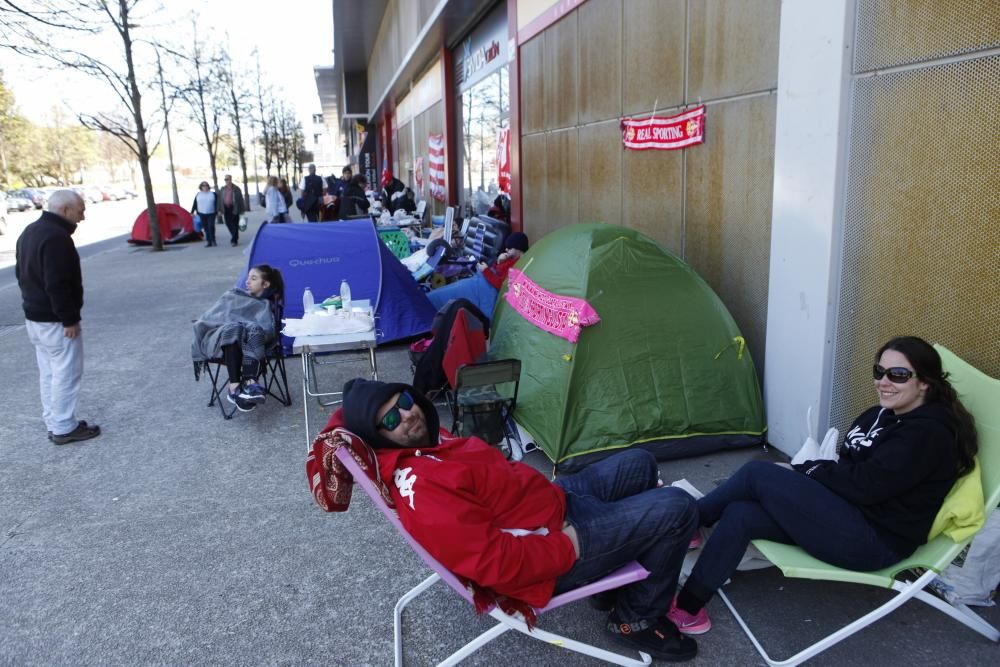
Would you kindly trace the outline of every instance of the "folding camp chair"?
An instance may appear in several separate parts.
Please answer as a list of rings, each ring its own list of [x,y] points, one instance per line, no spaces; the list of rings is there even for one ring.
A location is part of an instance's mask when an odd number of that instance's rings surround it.
[[[274,341],[267,346],[265,358],[261,362],[261,377],[265,394],[274,398],[287,407],[291,405],[291,399],[284,360],[284,352],[281,342],[281,337],[279,334]],[[228,391],[228,378],[223,377],[222,370],[225,366],[225,360],[219,357],[201,362],[201,369],[210,377],[210,400],[207,405],[211,407],[217,402],[224,419],[231,420],[237,409],[233,404],[227,409],[225,402],[226,398],[224,394]],[[276,297],[271,302],[273,315],[275,319],[275,331],[281,331],[284,303],[282,298]]]
[[[784,576],[864,584],[896,590],[898,594],[881,606],[789,658],[779,661],[769,656],[722,590],[717,592],[762,657],[771,666],[798,665],[890,613],[911,598],[919,599],[995,642],[1000,640],[1000,632],[963,604],[950,604],[924,590],[942,570],[946,568],[972,538],[956,543],[944,535],[940,535],[921,547],[909,558],[889,568],[873,572],[858,572],[834,567],[810,556],[800,547],[762,540],[752,542],[765,557],[781,569]],[[984,510],[987,519],[1000,502],[1000,413],[996,410],[1000,402],[1000,381],[985,375],[942,346],[935,345],[952,382],[964,405],[975,418],[979,439],[979,460],[985,503]],[[916,578],[908,574],[915,567],[926,571]],[[896,576],[905,573],[910,577],[910,581],[897,581]]]
[[[403,665],[402,612],[408,604],[437,581],[442,580],[460,596],[474,606],[473,594],[459,579],[436,560],[407,532],[394,512],[386,503],[375,484],[362,469],[346,447],[342,445],[334,453],[382,513],[404,538],[410,546],[434,573],[401,597],[394,607],[394,658],[396,667]],[[499,622],[438,664],[442,666],[455,665],[492,640],[511,630],[516,630],[529,637],[615,664],[631,666],[649,665],[652,661],[649,655],[639,652],[639,659],[631,658],[536,628],[530,630],[520,614],[510,615],[493,605],[486,613]],[[554,597],[545,607],[535,610],[537,616],[583,598],[645,579],[650,573],[635,561],[599,580]]]
[[[511,444],[505,424],[511,418],[516,405],[521,366],[520,359],[506,359],[494,361],[463,365],[457,369],[451,391],[447,393],[448,402],[452,412],[453,422],[451,430],[455,435],[474,435],[492,445],[499,445],[502,441],[506,443],[505,456],[511,458]]]

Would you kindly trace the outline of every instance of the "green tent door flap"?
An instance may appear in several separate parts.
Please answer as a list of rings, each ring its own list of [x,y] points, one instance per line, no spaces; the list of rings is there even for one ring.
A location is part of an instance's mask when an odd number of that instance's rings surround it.
[[[644,235],[624,227],[595,223],[566,226],[539,240],[516,265],[529,279],[553,294],[585,299],[600,315],[599,323],[583,328],[576,344],[543,330],[528,321],[505,300],[505,283],[494,313],[490,358],[519,358],[522,362],[521,383],[515,417],[562,472],[570,472],[625,447],[642,446],[662,460],[763,443],[766,429],[759,384],[753,362],[733,318],[712,289],[692,268]]]

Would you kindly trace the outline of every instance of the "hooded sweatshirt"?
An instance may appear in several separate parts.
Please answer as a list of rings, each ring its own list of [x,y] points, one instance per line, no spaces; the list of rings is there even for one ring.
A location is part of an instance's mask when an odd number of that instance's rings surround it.
[[[932,524],[945,498],[957,479],[958,450],[953,419],[947,408],[939,403],[928,403],[898,416],[888,409],[875,406],[858,417],[846,435],[840,451],[840,461],[807,461],[794,468],[815,479],[858,507],[891,548],[904,558],[926,542]]]
[[[508,462],[497,450],[476,438],[456,438],[438,429],[437,411],[425,397],[406,385],[354,380],[344,387],[344,425],[375,449],[382,478],[387,480],[402,525],[429,553],[452,572],[502,594],[541,608],[551,599],[557,577],[569,571],[576,559],[572,543],[561,530],[565,513],[564,491],[528,465]],[[373,422],[379,406],[406,388],[427,417],[429,434],[439,434],[432,446],[400,449],[377,432]]]

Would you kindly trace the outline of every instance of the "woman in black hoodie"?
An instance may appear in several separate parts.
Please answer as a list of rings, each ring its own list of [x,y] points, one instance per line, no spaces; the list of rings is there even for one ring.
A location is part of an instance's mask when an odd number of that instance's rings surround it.
[[[955,481],[974,467],[977,439],[973,418],[962,405],[942,368],[940,356],[928,342],[912,336],[891,339],[876,353],[873,377],[880,404],[865,411],[854,421],[841,446],[839,460],[808,461],[794,466],[757,461],[745,465],[722,485],[698,501],[701,525],[717,525],[668,615],[683,632],[698,635],[711,627],[703,606],[736,569],[751,539],[765,539],[799,546],[818,559],[842,568],[869,571],[885,568],[906,558],[927,541],[932,523]]]

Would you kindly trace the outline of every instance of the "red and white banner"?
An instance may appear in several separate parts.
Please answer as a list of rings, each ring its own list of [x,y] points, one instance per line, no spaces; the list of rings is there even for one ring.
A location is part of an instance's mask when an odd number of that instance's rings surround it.
[[[511,176],[510,165],[510,132],[509,127],[503,127],[498,130],[497,145],[497,150],[498,182],[499,190],[505,193],[510,193]]]
[[[446,200],[445,178],[444,165],[444,139],[443,134],[429,134],[428,139],[428,150],[429,154],[428,163],[428,170],[430,194],[435,199],[442,202]]]
[[[660,118],[653,116],[641,119],[627,118],[622,119],[621,125],[624,147],[635,150],[673,150],[704,142],[705,120],[705,106],[703,105],[674,116]]]
[[[422,199],[423,193],[424,171],[423,168],[424,161],[423,156],[420,156],[415,159],[414,168],[414,176],[417,192]]]

